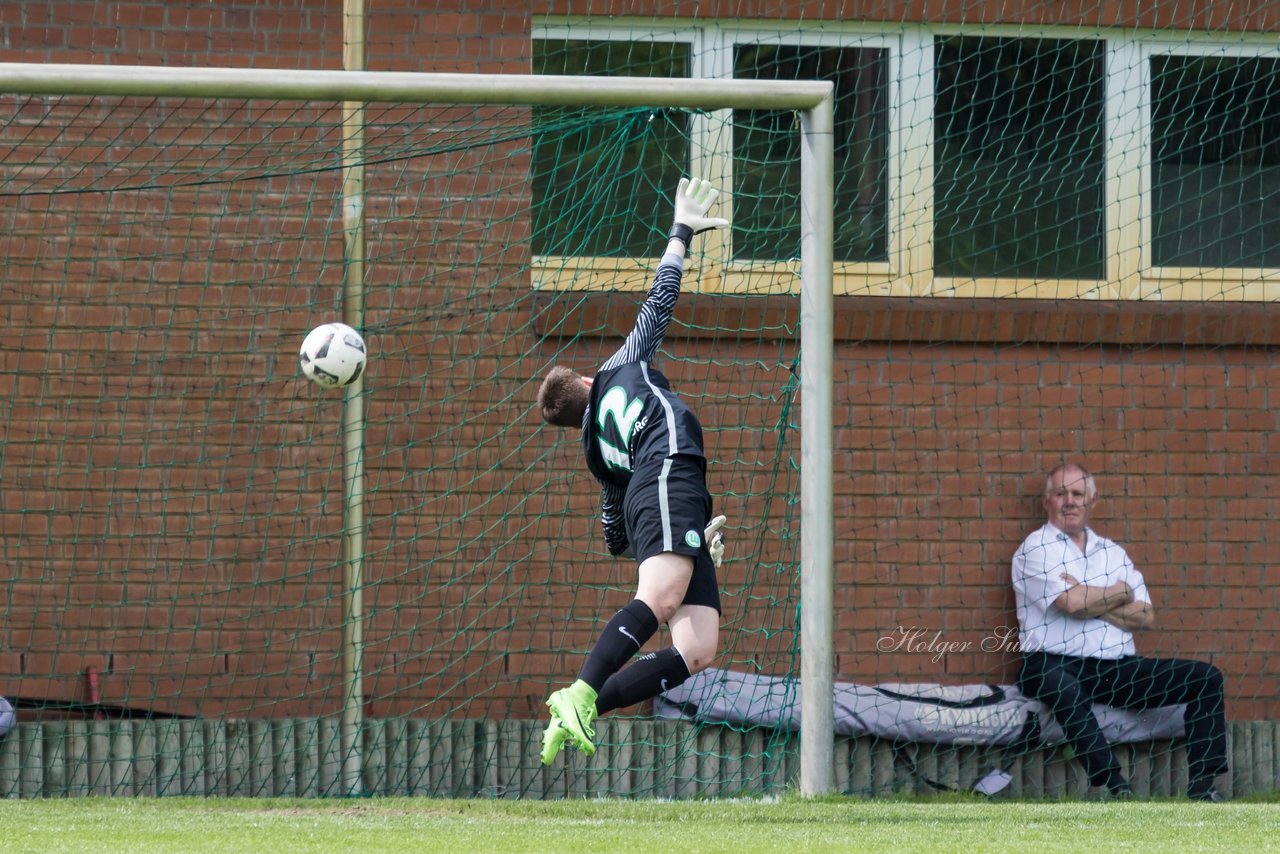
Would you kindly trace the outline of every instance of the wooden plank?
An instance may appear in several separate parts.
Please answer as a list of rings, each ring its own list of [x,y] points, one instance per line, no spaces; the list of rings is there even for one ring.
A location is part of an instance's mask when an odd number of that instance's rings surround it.
[[[450,736],[450,765],[449,794],[453,797],[474,797],[477,793],[477,741],[474,720],[453,721]]]
[[[492,762],[495,781],[495,796],[507,799],[517,799],[529,796],[531,788],[536,777],[536,769],[540,764],[540,732],[535,742],[533,732],[520,721],[504,718],[496,723]]]
[[[138,796],[154,796],[157,792],[156,759],[156,732],[152,722],[143,720],[131,721],[133,757],[133,793]]]
[[[64,732],[63,757],[66,785],[63,796],[83,796],[89,794],[89,752],[87,726],[87,721],[67,721]]]
[[[1046,748],[1027,752],[1022,755],[1020,765],[1021,774],[1020,778],[1021,784],[1019,794],[1024,797],[1031,798],[1040,798],[1045,797],[1046,790],[1045,781],[1045,772],[1046,758],[1050,750]]]
[[[227,763],[226,783],[229,796],[244,797],[251,795],[252,783],[250,760],[249,722],[242,720],[231,720],[226,723]]]
[[[408,764],[406,786],[406,794],[417,796],[429,794],[430,786],[430,763],[431,759],[430,744],[432,731],[430,722],[419,719],[410,718],[407,722],[406,731],[406,751]]]
[[[621,720],[617,715],[595,722],[597,753],[587,765],[587,784],[599,796],[608,796],[612,794],[610,787],[612,778],[616,772],[619,759],[619,747],[621,742],[619,725]]]
[[[887,794],[893,792],[894,782],[894,762],[892,748],[888,741],[881,739],[870,739],[872,763],[872,772],[870,794],[874,795]]]
[[[678,796],[679,776],[677,764],[680,747],[674,740],[675,734],[667,727],[662,726],[660,722],[654,722],[652,735],[650,739],[654,771],[651,797],[670,798]]]
[[[847,794],[850,790],[850,780],[852,773],[853,760],[852,753],[852,739],[844,736],[836,735],[833,746],[833,758],[834,770],[833,783],[835,792]]]
[[[1067,766],[1074,761],[1065,750],[1059,747],[1048,752],[1045,760],[1044,783],[1046,796],[1057,799],[1064,797],[1067,793]]]
[[[902,793],[915,793],[918,789],[918,782],[917,773],[913,770],[912,763],[914,757],[909,753],[904,753],[901,745],[896,745],[894,752],[894,791]]]
[[[922,744],[920,748],[920,756],[923,762],[919,772],[923,777],[946,786],[951,786],[954,790],[957,773],[951,773],[955,768],[955,750],[943,744]],[[927,794],[937,790],[923,780],[918,783],[919,790]],[[950,758],[951,771],[948,771],[948,758]]]
[[[1134,746],[1128,743],[1113,745],[1112,750],[1123,775],[1129,780],[1136,794],[1142,794],[1139,785],[1139,781],[1134,780],[1135,767]]]
[[[274,796],[298,796],[296,764],[296,753],[294,745],[294,721],[290,719],[276,719],[271,722],[270,730],[272,769],[273,782],[271,791]]]
[[[1253,767],[1253,775],[1252,784],[1254,792],[1273,792],[1276,788],[1275,782],[1274,735],[1273,723],[1269,721],[1257,721],[1247,723],[1252,733]]]
[[[1131,769],[1128,775],[1135,794],[1141,797],[1148,797],[1154,794],[1151,790],[1152,764],[1152,750],[1150,742],[1130,745],[1132,760]]]
[[[1024,778],[1024,762],[1027,755],[1026,751],[1019,751],[1008,765],[1007,770],[1012,780],[1007,790],[1009,797],[1020,798],[1025,797]]]
[[[227,741],[225,724],[219,719],[206,719],[201,721],[205,754],[204,790],[207,795],[224,797],[227,793],[227,761]]]
[[[703,728],[696,725],[688,732],[683,734],[676,747],[675,798],[685,798],[695,796],[698,792],[697,785],[698,769],[697,740]]]
[[[401,796],[409,794],[408,727],[408,719],[404,717],[385,718],[386,780],[386,794]]]
[[[612,720],[613,747],[606,782],[608,792],[615,797],[629,797],[635,789],[633,785],[635,746],[634,719],[618,717]]]
[[[1180,797],[1185,794],[1189,781],[1189,776],[1187,760],[1187,753],[1185,740],[1179,739],[1172,742],[1170,748],[1170,795]]]
[[[43,790],[43,728],[39,723],[19,724],[15,733],[8,737],[18,739],[18,796],[26,798],[39,796]]]
[[[360,734],[360,744],[358,749],[362,752],[361,783],[364,794],[379,795],[385,794],[386,774],[385,719],[366,718],[363,722]]]
[[[248,725],[248,742],[249,794],[254,797],[261,797],[271,794],[273,785],[272,746],[270,720],[249,720]]]
[[[43,790],[42,794],[47,797],[61,797],[66,794],[67,786],[65,758],[66,726],[63,722],[42,724],[43,736]]]
[[[544,766],[539,762],[529,767],[528,777],[525,783],[526,798],[535,799],[548,799],[561,796],[557,790],[564,762],[563,754],[549,766]],[[545,726],[545,721],[525,720],[521,722],[521,737],[527,745],[537,744],[540,751],[541,739]]]
[[[342,761],[341,752],[341,734],[339,717],[328,716],[319,719],[317,723],[317,786],[321,796],[332,797],[341,794],[342,785],[341,772]]]
[[[111,722],[106,720],[86,721],[88,789],[87,794],[103,798],[112,794],[110,739]]]
[[[19,798],[21,794],[20,779],[19,771],[21,767],[19,749],[21,724],[0,739],[0,798],[11,799]]]
[[[645,720],[635,720],[630,722],[631,757],[632,772],[631,777],[631,792],[644,797],[653,797],[656,786],[657,772],[653,722]]]
[[[1090,788],[1087,774],[1083,766],[1079,761],[1072,760],[1064,763],[1064,769],[1066,776],[1066,792],[1069,797],[1083,798],[1088,795]]]
[[[537,775],[538,779],[532,791],[544,798],[565,798],[570,790],[571,771],[573,756],[571,751],[562,751],[555,762],[548,766],[540,766]],[[530,741],[537,739],[540,746],[541,736],[545,728],[545,721],[529,721],[525,731]]]
[[[319,720],[314,718],[300,719],[294,721],[292,750],[294,757],[295,791],[299,797],[316,797],[322,794],[319,778]]]
[[[18,726],[18,735],[20,740],[19,749],[19,784],[21,796],[25,798],[39,797],[44,791],[44,763],[43,754],[44,744],[43,725],[33,723]]]
[[[871,740],[864,738],[847,738],[847,772],[844,783],[840,788],[841,792],[852,795],[865,795],[870,793],[872,786],[873,761],[872,756]]]
[[[128,720],[111,721],[108,731],[108,757],[110,794],[114,796],[129,796],[134,794],[134,756],[135,752],[132,723]]]
[[[1272,774],[1267,791],[1272,792],[1280,792],[1280,721],[1262,721],[1259,725],[1269,726],[1272,734]]]
[[[1149,790],[1152,796],[1167,797],[1171,794],[1171,764],[1172,750],[1171,743],[1167,741],[1161,741],[1151,745]]]
[[[575,798],[586,798],[594,796],[590,780],[590,769],[595,757],[586,757],[576,750],[562,751],[566,775],[565,782],[567,789],[566,797]]]
[[[1233,722],[1229,725],[1231,752],[1231,797],[1239,797],[1253,793],[1253,752],[1252,735],[1247,724],[1243,722]]]
[[[798,732],[787,732],[777,743],[778,748],[781,752],[780,761],[778,765],[782,778],[779,783],[783,790],[798,789],[800,780],[800,736]]]
[[[429,756],[428,768],[430,772],[428,780],[427,794],[434,797],[447,796],[451,794],[452,760],[452,722],[447,720],[438,720],[430,723]]]
[[[608,779],[611,763],[615,760],[614,751],[616,736],[614,731],[615,717],[610,717],[605,719],[597,720],[594,727],[596,735],[595,744],[597,749],[595,755],[579,764],[580,772],[580,783],[591,796],[607,794]]]
[[[500,781],[497,757],[498,737],[497,722],[492,719],[479,722],[475,729],[476,736],[475,768],[475,781],[478,797],[495,798],[500,788]]]
[[[192,796],[203,796],[207,795],[206,780],[206,760],[203,728],[200,721],[193,719],[177,720],[177,731],[179,746],[179,768],[180,790],[183,795]]]
[[[760,727],[754,727],[744,732],[744,755],[743,772],[745,789],[755,798],[771,793],[771,770],[768,762],[766,730]]]
[[[726,767],[720,742],[723,726],[712,725],[699,728],[691,745],[695,759],[692,783],[693,792],[700,796],[719,797],[724,795],[726,791],[723,785],[723,778]]]
[[[460,739],[461,722],[444,720],[438,722],[437,737],[439,760],[436,764],[439,770],[439,785],[435,793],[438,796],[457,797],[463,777],[462,766],[465,762],[465,757],[457,743]]]
[[[177,719],[164,719],[151,722],[156,731],[156,795],[161,796],[172,796],[181,794],[180,746]]]
[[[1231,723],[1228,721],[1226,736],[1226,746],[1229,768],[1227,773],[1218,778],[1219,791],[1225,798],[1230,799],[1234,796],[1234,781],[1236,772],[1235,741]]]
[[[986,761],[983,749],[974,745],[963,745],[954,748],[956,788],[968,791],[987,770],[991,765]]]
[[[757,752],[760,758],[760,781],[758,790],[761,795],[773,795],[785,793],[791,783],[786,774],[786,759],[785,754],[787,739],[785,732],[774,729],[760,729]]]

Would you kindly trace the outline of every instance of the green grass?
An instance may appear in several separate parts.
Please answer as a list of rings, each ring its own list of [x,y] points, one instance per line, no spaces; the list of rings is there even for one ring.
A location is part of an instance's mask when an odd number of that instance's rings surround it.
[[[991,802],[968,798],[943,797],[906,800],[815,799],[692,801],[516,801],[395,798],[361,800],[143,799],[79,799],[0,802],[0,845],[7,854],[194,852],[263,852],[267,854],[377,852],[612,852],[665,851],[801,854],[811,852],[884,851],[888,852],[1059,851],[1280,851],[1280,803],[1246,802],[1213,805],[1176,801],[1126,802]]]

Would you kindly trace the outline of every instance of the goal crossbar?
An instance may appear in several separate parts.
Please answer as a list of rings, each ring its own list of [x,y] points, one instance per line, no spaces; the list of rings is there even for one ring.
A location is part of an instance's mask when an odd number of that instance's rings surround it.
[[[590,106],[658,106],[697,109],[813,109],[832,97],[832,83],[824,81],[765,81],[761,80],[436,73],[232,68],[223,67],[177,68],[158,66],[104,66],[84,64],[46,64],[0,63],[0,91],[16,94],[51,95],[226,97],[378,102],[432,102],[441,103]]]

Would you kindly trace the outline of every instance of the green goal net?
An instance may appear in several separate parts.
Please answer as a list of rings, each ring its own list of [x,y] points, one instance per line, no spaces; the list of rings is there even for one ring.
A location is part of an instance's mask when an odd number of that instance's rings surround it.
[[[220,99],[6,96],[0,173],[3,309],[11,337],[3,358],[6,581],[2,691],[24,717],[59,721],[107,740],[173,731],[172,745],[156,741],[150,791],[271,793],[339,793],[336,720],[344,707],[343,394],[312,385],[298,373],[297,348],[311,326],[344,316],[343,117],[338,104]],[[575,674],[606,618],[634,595],[634,565],[608,557],[598,525],[598,490],[581,463],[577,432],[543,428],[533,404],[538,381],[553,362],[591,370],[621,344],[666,238],[672,189],[696,152],[692,113],[681,110],[380,105],[368,106],[364,134],[366,244],[364,333],[371,356],[363,382],[365,498],[361,738],[368,791],[535,794],[584,786],[582,762],[536,767],[546,694]],[[664,342],[665,372],[703,411],[717,506],[733,515],[723,585],[723,664],[790,674],[796,667],[797,356],[795,318],[747,329],[736,315],[743,298],[701,296],[724,258],[694,255],[683,307]],[[593,773],[629,774],[648,752],[667,766],[613,790],[645,794],[698,783],[697,727],[642,732],[650,710],[637,707],[605,725]],[[235,740],[263,768],[231,780],[216,763],[234,768]],[[761,740],[756,765],[783,762],[786,735]],[[83,784],[95,792],[112,780],[109,747]],[[31,761],[32,745],[13,740],[14,767]],[[722,121],[701,114],[703,132],[725,132]],[[735,788],[760,786],[745,770]],[[283,784],[277,764],[296,769]]]

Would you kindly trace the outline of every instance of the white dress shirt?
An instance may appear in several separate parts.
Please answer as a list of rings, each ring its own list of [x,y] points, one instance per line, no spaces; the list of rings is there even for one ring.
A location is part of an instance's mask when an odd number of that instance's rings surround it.
[[[1061,577],[1065,573],[1085,585],[1104,587],[1121,582],[1127,583],[1134,592],[1134,601],[1151,602],[1143,577],[1120,545],[1086,528],[1086,544],[1083,552],[1068,535],[1047,523],[1026,538],[1012,559],[1012,575],[1020,632],[1019,644],[1022,651],[1042,651],[1067,656],[1115,659],[1137,653],[1133,633],[1098,618],[1076,618],[1057,608],[1053,602],[1070,587]]]

